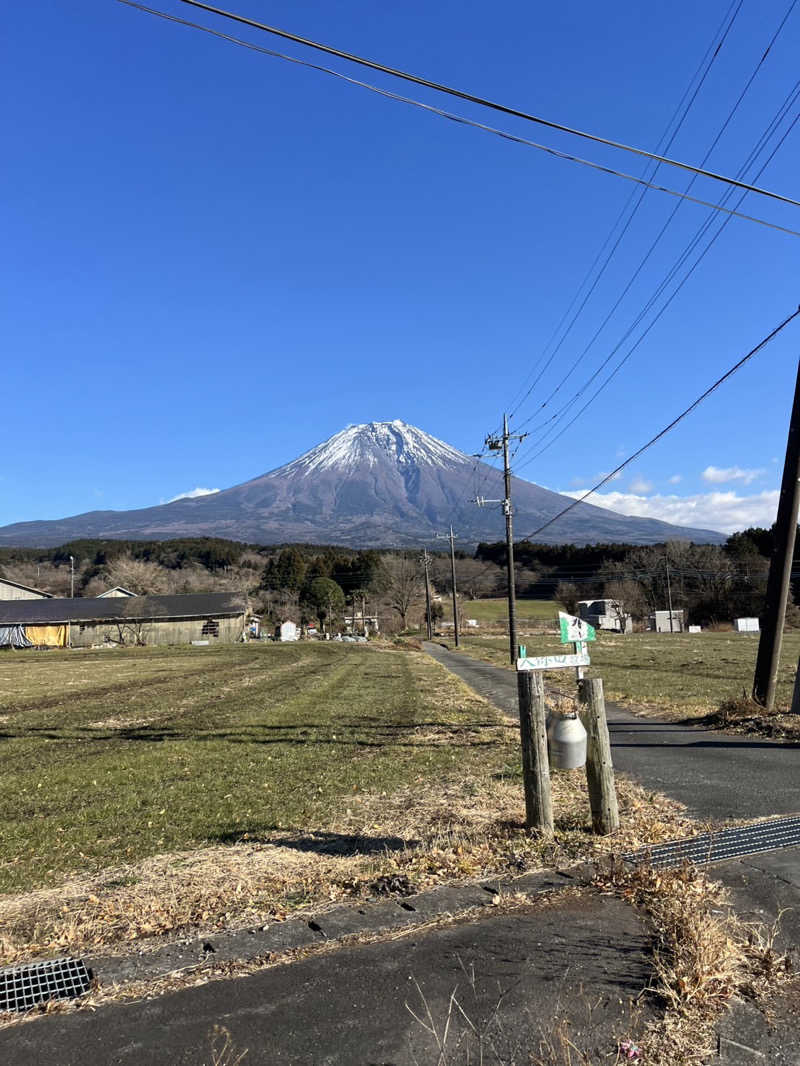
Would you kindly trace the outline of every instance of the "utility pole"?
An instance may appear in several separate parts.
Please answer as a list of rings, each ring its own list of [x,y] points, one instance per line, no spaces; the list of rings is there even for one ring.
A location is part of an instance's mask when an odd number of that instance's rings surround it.
[[[423,549],[423,557],[425,577],[426,607],[426,618],[427,638],[430,642],[433,634],[432,629],[431,604],[431,593],[429,571],[429,559],[427,549]]]
[[[671,586],[669,565],[668,556],[665,555],[666,580],[668,600],[668,606],[670,622],[670,634],[674,633],[673,611],[671,590]]]
[[[453,528],[451,524],[449,530],[449,534],[436,534],[436,539],[448,539],[450,543],[451,571],[452,596],[454,627],[454,638],[456,647],[460,647],[460,635],[458,614],[457,595]]]
[[[70,598],[74,598],[74,558],[71,554],[70,557]]]
[[[510,434],[508,428],[508,418],[504,413],[502,437],[490,435],[485,438],[485,446],[491,451],[502,451],[504,463],[504,491],[505,495],[503,500],[487,500],[480,496],[474,501],[480,506],[496,503],[500,503],[505,517],[506,527],[508,603],[509,621],[509,644],[510,660],[512,664],[516,662],[518,656],[516,626],[514,549],[513,536],[513,512],[511,496],[511,474],[508,445],[510,440],[522,441],[528,434]]]
[[[760,638],[753,685],[753,699],[770,712],[774,705],[777,679],[797,526],[800,495],[798,484],[800,477],[800,366],[799,362],[787,442],[786,453],[775,527],[774,544],[767,585],[764,613],[764,622]]]

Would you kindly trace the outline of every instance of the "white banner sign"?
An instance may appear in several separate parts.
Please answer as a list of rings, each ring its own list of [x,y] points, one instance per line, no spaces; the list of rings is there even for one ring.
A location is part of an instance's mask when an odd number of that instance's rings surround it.
[[[581,654],[572,654],[518,658],[517,663],[517,670],[548,670],[573,667],[590,666],[590,656],[585,652]]]

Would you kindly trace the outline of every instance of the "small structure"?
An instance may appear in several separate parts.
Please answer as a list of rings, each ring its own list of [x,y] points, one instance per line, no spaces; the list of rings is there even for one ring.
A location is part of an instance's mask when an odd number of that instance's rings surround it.
[[[474,619],[466,618],[466,626],[472,628],[478,628],[479,626],[478,620]]]
[[[679,633],[684,631],[684,610],[672,610],[672,612],[665,610],[656,611],[649,616],[648,626],[648,630],[659,633]]]
[[[579,617],[597,629],[607,630],[631,634],[633,626],[631,615],[625,613],[620,602],[612,599],[597,599],[591,600],[579,601],[577,605]]]
[[[115,586],[98,595],[98,599],[113,597],[135,597],[137,594],[120,586]]]
[[[756,633],[760,632],[759,618],[755,617],[742,617],[734,620],[734,630],[737,632],[752,632]]]
[[[347,632],[354,633],[360,632],[366,635],[379,632],[379,623],[377,615],[368,615],[364,614],[360,611],[356,611],[343,617],[344,624]]]
[[[246,607],[242,599],[234,593],[63,599],[53,598],[28,601],[0,601],[0,647],[60,646],[83,647],[118,645],[166,645],[206,641],[210,643],[234,643],[240,639],[245,623]]]
[[[702,627],[698,625],[688,625],[688,632],[692,634],[702,633]]]
[[[0,577],[0,601],[13,600],[34,600],[49,599],[53,598],[51,594],[16,582],[6,578]]]
[[[290,642],[298,640],[298,628],[295,622],[291,620],[285,620],[276,627],[275,636],[276,640],[283,642]]]

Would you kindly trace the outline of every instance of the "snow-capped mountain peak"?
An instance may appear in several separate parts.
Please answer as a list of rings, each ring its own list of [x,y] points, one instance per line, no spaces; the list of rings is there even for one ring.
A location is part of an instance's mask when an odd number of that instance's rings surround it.
[[[349,426],[277,471],[282,475],[317,473],[324,470],[340,470],[344,472],[358,468],[371,467],[390,460],[401,466],[426,466],[449,467],[469,462],[468,456],[444,442],[420,429],[399,420],[383,422],[373,422]]]

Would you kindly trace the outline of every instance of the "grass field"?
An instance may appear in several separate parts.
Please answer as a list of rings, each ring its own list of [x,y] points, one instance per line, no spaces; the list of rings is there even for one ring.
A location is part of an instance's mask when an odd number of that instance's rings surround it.
[[[508,617],[508,600],[504,597],[471,600],[462,600],[461,605],[464,618],[474,618],[480,623],[488,624],[501,623],[506,624]],[[528,622],[538,623],[551,621],[555,626],[560,605],[552,600],[517,599],[517,620],[519,625]],[[445,594],[442,598],[445,620],[452,621],[452,601]]]
[[[54,878],[175,849],[324,824],[331,809],[358,790],[394,790],[415,777],[437,778],[457,759],[467,773],[486,757],[486,747],[502,757],[491,735],[497,716],[478,703],[453,699],[446,679],[424,659],[401,652],[377,654],[361,647],[284,645],[3,655],[0,666],[0,812],[0,891],[52,882]]]
[[[586,675],[602,677],[607,696],[611,699],[671,710],[690,716],[706,714],[716,709],[723,700],[739,697],[751,689],[758,642],[757,635],[707,632],[699,634],[659,634],[649,633],[622,635],[599,632],[597,641],[589,646],[592,663]],[[800,632],[790,631],[784,637],[782,663],[779,674],[778,703],[786,707],[790,704],[800,645]],[[468,654],[509,668],[507,638],[503,636],[466,636],[462,639],[462,650]],[[554,629],[553,634],[538,634],[525,639],[528,655],[556,654],[565,651]],[[553,671],[547,677],[555,685],[573,682],[574,671]]]
[[[583,773],[556,773],[553,783],[558,828],[555,847],[525,833],[517,729],[427,655],[414,651],[303,643],[1,654],[0,669],[0,965],[36,954],[76,952],[111,943],[143,941],[174,931],[275,920],[289,911],[368,892],[376,877],[398,876],[413,887],[566,861],[612,844],[592,837]],[[623,830],[614,847],[683,835],[685,822],[677,805],[620,781]]]

